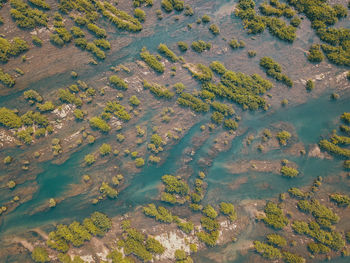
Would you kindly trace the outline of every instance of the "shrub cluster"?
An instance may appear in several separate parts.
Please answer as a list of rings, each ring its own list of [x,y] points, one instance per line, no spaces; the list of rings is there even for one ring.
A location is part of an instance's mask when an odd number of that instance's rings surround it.
[[[312,44],[310,48],[307,57],[310,62],[314,62],[318,63],[324,60],[324,56],[321,50],[321,46],[318,44]]]
[[[311,237],[316,241],[319,243],[323,244],[325,246],[329,247],[328,249],[324,248],[328,252],[330,248],[336,251],[338,251],[342,248],[343,248],[345,244],[345,240],[344,240],[339,232],[333,231],[331,232],[321,229],[320,225],[313,221],[312,221],[308,223],[301,221],[295,221],[292,223],[292,227],[295,232],[299,234],[304,234]],[[318,248],[314,249],[311,248],[312,250],[318,253],[319,249]]]
[[[102,194],[103,197],[107,197],[106,196],[111,199],[115,199],[118,195],[118,191],[111,187],[108,183],[104,182],[102,182],[102,184],[99,189]]]
[[[30,8],[28,4],[27,4],[21,0],[10,0],[10,4],[12,9],[10,11],[11,16],[15,21],[17,25],[18,26],[22,28],[33,28],[43,26],[47,26],[48,21],[48,17],[47,16],[43,11],[36,9]]]
[[[268,225],[276,229],[281,229],[288,225],[289,221],[288,219],[283,213],[282,209],[278,207],[275,203],[271,202],[268,202],[265,207],[264,211],[266,215],[267,216],[263,218],[263,221]]]
[[[202,89],[210,92],[222,98],[226,98],[239,104],[245,109],[257,110],[259,107],[264,108],[266,107],[266,103],[265,99],[261,98],[261,94],[263,94],[268,90],[272,88],[272,84],[268,81],[264,79],[260,76],[256,74],[250,76],[242,73],[238,73],[230,71],[226,71],[221,78],[221,83],[217,85],[210,83],[206,83],[202,85]]]
[[[118,89],[123,90],[127,90],[128,88],[128,84],[122,79],[116,75],[113,75],[109,77],[109,80],[110,84],[111,84]]]
[[[147,236],[136,229],[130,227],[130,221],[123,221],[122,226],[124,231],[123,235],[123,239],[118,241],[118,243],[123,249],[125,255],[133,254],[134,255],[143,262],[148,262],[152,260],[154,254],[160,255],[164,253],[165,249],[160,242],[155,239],[151,237]],[[125,262],[123,261],[117,261],[120,262]]]
[[[49,233],[49,239],[47,240],[47,244],[50,248],[55,249],[59,251],[64,252],[68,251],[70,242],[73,246],[78,247],[82,246],[85,242],[90,240],[94,236],[104,236],[112,226],[111,220],[106,215],[99,212],[94,212],[90,217],[83,220],[83,224],[75,221],[69,225],[63,225],[61,224],[56,227],[56,230]]]
[[[265,258],[272,260],[276,260],[282,258],[282,255],[279,249],[274,247],[273,246],[263,242],[258,241],[254,241],[254,247],[257,253],[258,253]]]
[[[89,121],[91,127],[95,129],[97,129],[103,132],[109,132],[109,131],[111,128],[106,121],[99,117],[92,117]]]
[[[208,112],[209,110],[209,105],[203,102],[201,99],[197,98],[194,96],[192,94],[183,92],[177,100],[177,103],[182,106],[189,107],[193,110],[197,112]]]
[[[3,72],[3,71],[0,67],[0,82],[6,86],[10,88],[14,86],[15,84],[15,80],[10,74]]]
[[[104,107],[104,112],[108,113],[112,113],[118,117],[120,119],[124,121],[128,121],[131,119],[131,115],[127,112],[125,107],[122,105],[114,101],[109,101],[108,103],[107,101],[105,108]]]
[[[7,62],[11,56],[17,56],[26,51],[30,48],[29,47],[28,43],[24,40],[18,37],[15,37],[10,41],[2,37],[0,37],[0,61],[3,62]]]
[[[211,43],[203,41],[204,40],[200,40],[192,42],[191,47],[193,50],[199,53],[201,53],[207,50],[210,50],[212,45],[211,44]]]
[[[133,17],[124,11],[120,10],[116,8],[110,3],[105,1],[104,3],[99,2],[98,6],[102,13],[102,15],[112,22],[116,26],[120,29],[127,30],[127,31],[136,32],[142,30],[142,26],[139,20]]]
[[[151,93],[155,95],[155,96],[160,98],[171,99],[175,94],[163,86],[154,83],[152,84],[149,83],[145,80],[144,79],[143,85],[145,89],[149,89]]]
[[[281,73],[282,68],[281,67],[280,65],[271,58],[269,57],[262,57],[260,61],[260,66],[264,68],[266,71],[267,75],[268,75],[274,78],[278,81],[280,81],[284,83],[286,85],[290,87],[292,87],[293,84],[291,80],[288,76]]]
[[[192,64],[187,65],[183,66],[189,69],[188,70],[192,73],[192,76],[200,81],[204,82],[209,81],[213,78],[213,73],[210,68],[202,64],[198,64],[194,65]]]
[[[230,221],[233,221],[237,219],[237,215],[233,204],[229,203],[221,202],[220,205],[220,212],[229,217]]]
[[[170,12],[174,10],[175,9],[177,11],[182,11],[184,8],[184,1],[180,0],[162,0],[161,3],[162,8],[167,12]]]
[[[3,108],[0,108],[0,124],[8,128],[18,128],[22,126],[22,121],[20,117],[13,111],[5,107],[1,107]]]
[[[163,73],[165,69],[165,66],[159,61],[158,60],[155,56],[149,53],[146,48],[143,48],[140,54],[141,58],[146,62],[146,64],[157,72],[159,73]]]
[[[78,107],[81,107],[82,105],[82,100],[78,97],[77,97],[72,93],[71,93],[69,89],[59,89],[58,92],[59,99],[63,102],[67,103],[74,104]]]
[[[298,170],[292,167],[284,166],[282,166],[281,171],[280,171],[282,175],[289,178],[293,178],[297,176],[299,174]]]
[[[167,46],[168,45],[163,44],[159,44],[158,49],[159,52],[165,56],[170,59],[170,61],[174,62],[178,61],[178,58],[173,51],[170,50]]]
[[[345,207],[349,206],[350,202],[350,197],[347,195],[343,195],[336,193],[329,195],[330,200],[334,202],[339,206],[341,206]]]

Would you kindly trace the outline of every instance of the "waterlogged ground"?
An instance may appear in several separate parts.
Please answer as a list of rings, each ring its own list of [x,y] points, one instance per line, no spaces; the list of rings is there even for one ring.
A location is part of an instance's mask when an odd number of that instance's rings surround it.
[[[110,158],[100,160],[92,167],[83,166],[84,155],[97,151],[101,143],[109,143],[117,147],[114,131],[107,135],[99,136],[93,145],[84,145],[67,151],[60,157],[52,159],[50,153],[46,151],[38,161],[33,158],[33,152],[49,147],[50,143],[0,149],[1,157],[14,156],[19,160],[31,160],[29,171],[21,171],[21,161],[5,169],[0,169],[0,177],[10,178],[18,183],[14,191],[9,191],[5,184],[0,188],[0,204],[8,202],[17,194],[24,196],[18,207],[0,218],[0,237],[4,240],[15,235],[23,235],[32,228],[51,229],[53,224],[67,223],[87,217],[96,210],[115,217],[130,213],[142,206],[159,199],[160,178],[165,174],[179,174],[196,175],[200,171],[206,171],[208,187],[203,204],[215,204],[222,201],[231,202],[237,207],[238,213],[247,216],[249,222],[235,243],[203,250],[192,256],[195,262],[263,262],[262,258],[248,249],[252,240],[261,238],[268,230],[259,228],[253,217],[253,213],[246,208],[256,203],[264,205],[266,200],[272,200],[290,188],[310,185],[317,176],[322,176],[325,180],[327,190],[349,192],[349,183],[346,176],[336,177],[344,172],[341,159],[311,155],[320,139],[327,136],[339,123],[339,116],[350,109],[349,83],[344,76],[346,69],[329,64],[327,60],[317,65],[308,62],[305,53],[311,44],[320,42],[305,17],[297,31],[297,38],[293,44],[280,41],[266,30],[263,34],[252,37],[244,31],[241,20],[233,16],[235,1],[190,1],[195,13],[193,17],[179,16],[179,21],[175,21],[174,14],[166,15],[163,20],[157,21],[154,7],[146,12],[148,16],[143,32],[136,34],[116,32],[113,26],[107,29],[112,48],[105,61],[95,66],[88,65],[86,59],[80,64],[71,62],[69,55],[60,57],[60,69],[49,69],[33,81],[27,76],[20,79],[12,90],[1,91],[0,105],[25,111],[29,108],[20,97],[24,90],[35,89],[46,99],[56,97],[56,89],[72,85],[71,70],[78,72],[79,78],[95,88],[103,88],[110,73],[110,67],[122,64],[132,68],[132,73],[121,73],[130,83],[129,94],[136,94],[142,102],[139,118],[124,126],[123,132],[127,137],[134,132],[136,124],[146,128],[148,139],[152,133],[152,126],[159,124],[159,112],[165,107],[174,107],[176,124],[170,122],[162,131],[170,130],[172,125],[179,124],[183,129],[179,140],[166,146],[160,165],[147,164],[141,169],[132,168],[125,160]],[[294,82],[294,87],[290,89],[271,80],[275,87],[269,91],[271,108],[266,112],[249,112],[235,106],[236,113],[241,117],[240,126],[235,136],[225,135],[221,127],[211,132],[201,131],[200,126],[210,124],[210,115],[195,114],[188,109],[182,109],[173,102],[158,101],[147,91],[142,91],[141,78],[170,86],[177,82],[183,82],[188,88],[188,92],[200,88],[199,83],[192,79],[187,71],[179,66],[175,77],[171,77],[169,68],[161,77],[135,64],[144,45],[152,53],[156,53],[158,44],[165,43],[173,50],[177,50],[176,41],[192,42],[199,39],[209,41],[214,45],[209,52],[198,54],[190,50],[182,55],[187,62],[208,64],[215,60],[221,61],[229,70],[250,74],[257,73],[267,79],[266,73],[259,67],[259,59],[264,56],[271,56],[282,66],[284,71]],[[91,201],[98,196],[98,188],[103,181],[116,173],[122,173],[126,179],[117,200],[105,200],[94,206]],[[282,148],[273,142],[260,153],[257,149],[264,128],[269,128],[273,133],[283,127],[293,134],[291,146]],[[292,180],[282,177],[279,173],[281,159],[288,159],[299,169],[300,175]],[[221,30],[220,36],[213,36],[205,24],[197,25],[195,20],[205,14],[209,14]],[[79,123],[63,120],[63,126],[57,135],[62,140],[68,138],[81,128]],[[101,111],[100,106],[108,100],[111,92],[88,106],[96,115]],[[244,49],[231,50],[228,43],[231,38],[245,41],[246,45]],[[310,94],[305,89],[305,81],[309,79],[314,79],[316,87]],[[58,203],[54,209],[47,208],[49,198],[55,198]],[[82,182],[83,174],[89,174],[93,181],[87,185]],[[350,23],[348,17],[339,22],[343,27],[349,27]],[[329,99],[333,92],[339,93],[340,99],[336,101]],[[258,55],[249,59],[247,50],[255,50]],[[280,103],[282,99],[288,99],[289,105],[283,108]],[[250,135],[256,137],[249,146],[246,142]],[[347,262],[338,257],[330,262]],[[222,143],[224,135],[229,138],[226,145]],[[77,49],[77,56],[88,56]],[[300,150],[306,150],[306,155],[300,155]],[[188,29],[187,24],[193,24],[193,29]]]

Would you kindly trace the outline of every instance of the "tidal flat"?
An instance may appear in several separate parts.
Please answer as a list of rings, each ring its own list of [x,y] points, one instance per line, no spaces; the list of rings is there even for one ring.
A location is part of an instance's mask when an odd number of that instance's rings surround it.
[[[350,255],[349,191],[350,145],[350,39],[349,2],[343,1],[297,0],[277,1],[229,0],[225,1],[137,0],[102,1],[86,0],[2,0],[0,7],[0,262],[204,262],[284,262],[288,263],[317,262],[347,262]]]

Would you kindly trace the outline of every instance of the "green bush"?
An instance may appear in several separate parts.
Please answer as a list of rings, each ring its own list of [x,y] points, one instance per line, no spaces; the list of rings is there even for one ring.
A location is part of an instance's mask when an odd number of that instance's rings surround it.
[[[146,13],[141,9],[140,8],[136,8],[135,10],[134,8],[134,16],[141,22],[143,22],[144,21],[146,17]]]
[[[104,143],[99,149],[100,154],[104,156],[105,155],[106,155],[110,154],[112,149],[111,145]]]
[[[89,121],[91,127],[99,130],[103,132],[109,132],[110,128],[111,129],[107,122],[99,117],[92,117]]]
[[[15,21],[18,27],[23,28],[27,28],[31,29],[37,27],[43,26],[47,26],[48,19],[47,15],[43,12],[37,9],[33,9],[29,7],[29,5],[25,3],[21,0],[11,0],[10,2],[11,8],[10,13],[12,17]]]
[[[53,111],[55,109],[55,105],[51,102],[53,101],[46,101],[45,103],[41,104],[37,103],[39,104],[36,105],[37,107],[40,111],[41,112],[46,112]]]
[[[59,47],[60,47],[64,46],[64,42],[65,43],[63,39],[61,38],[60,37],[58,34],[51,34],[50,36],[50,40],[52,43],[53,44]]]
[[[307,57],[310,62],[314,62],[318,63],[324,60],[324,56],[321,50],[320,45],[316,44],[313,44],[310,48]]]
[[[292,18],[290,22],[292,26],[297,27],[295,28],[299,27],[300,23],[301,25],[301,19],[297,16],[296,16]]]
[[[142,26],[139,20],[133,17],[124,11],[118,9],[110,3],[108,2],[102,2],[104,3],[99,5],[102,10],[102,15],[105,17],[118,27],[120,29],[135,32],[142,30]]]
[[[90,23],[88,24],[87,25],[87,29],[97,36],[97,37],[102,38],[106,38],[107,36],[106,31],[103,29],[94,24]]]
[[[171,12],[174,8],[173,4],[171,0],[162,0],[161,3],[161,7],[167,12]]]
[[[108,183],[104,182],[103,182],[99,189],[101,193],[105,196],[106,196],[111,199],[115,199],[118,195],[118,191],[114,189],[110,186],[109,185]]]
[[[265,210],[266,217],[263,218],[263,221],[268,225],[276,229],[281,229],[288,225],[289,221],[285,215],[283,213],[282,209],[279,208],[275,203],[269,202],[268,202],[265,207],[264,212]]]
[[[329,197],[331,201],[335,202],[338,206],[342,206],[347,207],[350,203],[350,197],[346,195],[343,195],[335,193],[333,195],[332,193]]]
[[[111,84],[118,89],[125,90],[129,89],[128,88],[128,84],[126,82],[116,75],[113,75],[109,77],[109,80],[110,84]]]
[[[200,221],[201,222],[201,226],[206,230],[210,232],[210,231],[214,231],[218,229],[219,229],[219,225],[218,221],[209,217],[203,216]]]
[[[239,41],[239,43],[236,39],[232,39],[229,43],[229,44],[232,49],[242,48],[246,45],[245,44],[243,41]]]
[[[138,100],[137,96],[134,95],[130,97],[129,102],[132,106],[137,106],[141,103],[139,99]]]
[[[211,103],[211,108],[225,115],[226,116],[232,116],[235,112],[231,105],[229,105],[214,101],[215,102]]]
[[[209,81],[213,78],[213,73],[210,68],[202,64],[195,64],[197,65],[186,66],[192,74],[192,76],[200,81],[204,82]]]
[[[221,113],[217,111],[216,111],[212,113],[211,119],[212,121],[217,124],[221,124],[222,123],[224,119],[224,115]]]
[[[215,24],[211,24],[209,27],[210,32],[214,35],[216,35],[220,34],[220,30],[218,26]]]
[[[75,104],[77,107],[81,107],[82,105],[82,101],[81,99],[77,97],[73,94],[67,89],[59,89],[58,92],[59,99],[63,102],[71,104]]]
[[[345,112],[341,115],[340,119],[344,122],[348,124],[350,124],[350,113],[346,112]]]
[[[18,37],[14,37],[10,42],[4,38],[0,37],[0,61],[3,62],[7,62],[11,56],[17,56],[26,51],[30,48],[29,47],[28,43],[24,40]]]
[[[1,68],[0,70],[0,82],[4,84],[6,86],[10,88],[14,86],[15,84],[15,80],[10,74],[6,73],[5,74]]]
[[[209,23],[211,20],[211,18],[207,15],[203,15],[201,19],[203,23]]]
[[[282,166],[281,170],[281,174],[286,177],[292,178],[296,177],[299,173],[298,170],[297,170],[294,168],[286,166]]]
[[[285,238],[277,234],[271,234],[267,235],[267,240],[269,244],[279,247],[285,247],[287,244],[287,242]]]
[[[20,117],[13,111],[5,107],[1,107],[3,108],[0,108],[0,124],[8,128],[18,128],[22,126],[22,122]]]
[[[320,148],[326,150],[326,151],[336,155],[342,156],[348,158],[350,157],[350,150],[348,149],[342,148],[326,140],[321,140],[319,143]]]
[[[281,73],[282,68],[281,67],[280,65],[271,58],[269,57],[264,57],[260,59],[260,66],[264,68],[266,70],[266,74],[274,78],[278,81],[280,81],[286,85],[290,87],[292,87],[293,84],[291,80],[288,76]]]
[[[187,234],[191,233],[192,232],[194,228],[194,224],[190,221],[188,222],[179,222],[177,225],[181,230]]]
[[[139,168],[145,165],[145,162],[143,158],[136,158],[134,162],[135,162],[135,166],[138,168]]]
[[[291,138],[291,134],[288,132],[284,130],[278,133],[277,134],[276,136],[279,141],[280,144],[282,145],[286,145],[289,139]]]
[[[187,195],[189,191],[189,187],[187,183],[183,180],[175,176],[169,175],[166,175],[162,176],[162,181],[165,187],[165,191],[169,193],[174,193],[179,194],[183,196]]]
[[[38,37],[34,35],[32,37],[32,41],[34,45],[38,46],[42,46],[42,40]]]
[[[29,111],[27,112],[21,116],[21,119],[24,125],[29,126],[36,124],[41,127],[47,127],[49,123],[49,122],[46,116],[43,115],[38,112]]]
[[[229,217],[230,220],[233,221],[237,219],[237,215],[233,204],[229,203],[221,202],[220,205],[220,212]]]
[[[213,93],[219,97],[226,98],[242,105],[244,109],[248,108],[252,110],[257,110],[259,107],[264,108],[266,107],[266,100],[259,96],[264,93],[268,90],[272,88],[272,84],[268,81],[264,79],[260,76],[256,74],[250,76],[242,73],[238,73],[230,71],[227,71],[221,78],[221,83],[217,85],[210,83],[206,83],[202,85],[202,89],[209,91]]]
[[[183,92],[177,100],[177,103],[182,106],[189,107],[193,110],[197,112],[208,112],[209,110],[209,105],[205,103],[200,99],[195,97],[191,94]]]
[[[231,119],[228,119],[224,121],[224,127],[230,130],[236,130],[238,127],[238,125],[236,121]]]
[[[158,221],[166,223],[170,223],[173,222],[173,217],[170,211],[169,212],[166,208],[159,206],[158,208],[153,204],[149,204],[148,206],[144,207],[143,206],[143,211],[146,216],[152,217],[156,219]]]
[[[26,100],[30,100],[38,102],[42,102],[43,99],[39,93],[31,89],[29,90],[28,90],[23,93],[24,97]]]
[[[285,251],[283,251],[282,254],[283,258],[286,263],[304,263],[307,261],[304,258],[298,255]]]
[[[197,232],[196,234],[200,241],[204,242],[208,247],[214,247],[216,245],[219,235],[219,231],[215,230],[217,231],[213,231],[209,233],[208,233],[204,231]]]
[[[177,94],[181,94],[186,88],[186,86],[182,83],[181,82],[179,83],[174,84],[173,89],[174,87],[175,91]]]
[[[254,247],[257,253],[258,253],[265,258],[272,260],[276,260],[282,258],[282,255],[279,249],[275,248],[274,247],[263,242],[258,241],[254,241]]]
[[[98,47],[99,47],[105,50],[109,50],[111,47],[111,45],[109,41],[105,39],[101,38],[103,39],[98,39],[94,40],[94,44]]]
[[[88,44],[87,40],[84,38],[77,38],[74,40],[74,44],[78,47],[84,50],[84,48],[85,50]]]
[[[158,49],[159,52],[165,56],[170,59],[170,61],[174,62],[178,61],[178,58],[173,51],[172,51],[164,44],[159,44]]]
[[[204,40],[200,40],[192,42],[191,47],[192,49],[198,53],[201,53],[207,50],[210,50],[211,46],[211,43],[203,41]]]
[[[48,254],[45,248],[41,247],[35,247],[33,251],[32,252],[32,259],[36,262],[45,263],[50,261],[50,257],[49,259]]]
[[[50,5],[45,2],[45,0],[29,0],[30,3],[34,5],[43,9],[49,10],[50,9]]]
[[[108,101],[110,102],[107,102],[106,106],[104,109],[104,111],[108,113],[112,113],[118,117],[120,119],[124,121],[129,121],[131,118],[130,114],[126,111],[125,107],[116,102]]]
[[[296,188],[290,188],[288,191],[288,192],[291,196],[296,198],[303,199],[307,197],[307,194],[303,193],[300,189]]]
[[[161,86],[157,84],[150,84],[145,79],[143,85],[145,89],[149,89],[154,95],[160,98],[171,99],[175,94],[163,86]]]
[[[207,205],[202,211],[203,214],[212,219],[215,219],[218,215],[214,208],[210,205]]]
[[[214,61],[209,65],[210,69],[220,75],[223,75],[227,70],[223,64],[218,61]]]
[[[313,254],[325,254],[329,252],[330,252],[330,248],[329,248],[326,246],[320,243],[319,243],[312,242],[308,244],[308,247],[307,245],[309,251]]]
[[[89,51],[95,55],[98,59],[104,60],[106,56],[104,51],[99,48],[95,43],[88,43],[83,40],[81,42],[81,38],[79,38],[75,40],[75,44],[77,45],[78,43],[82,47],[87,43],[85,47],[87,51]]]
[[[308,80],[306,83],[306,89],[307,91],[311,91],[314,89],[314,85],[315,86],[313,81],[312,80]]]
[[[317,219],[320,224],[320,219],[329,221],[332,224],[336,224],[339,220],[339,216],[335,214],[332,210],[323,205],[320,204],[319,201],[313,199],[313,200],[310,201],[306,200],[299,200],[297,204],[298,208],[302,211],[306,213],[310,213]]]
[[[84,118],[84,113],[83,111],[79,109],[75,109],[73,112],[74,116],[76,120],[83,120]]]
[[[273,17],[269,18],[265,18],[265,22],[268,28],[270,33],[275,36],[282,40],[289,41],[287,42],[292,42],[295,40],[296,36],[296,29],[295,27],[291,25],[287,26],[285,22],[283,20]]]
[[[184,52],[188,50],[188,44],[186,42],[180,41],[178,43],[177,41],[178,48],[179,46],[180,51]]]
[[[146,64],[157,72],[159,73],[163,73],[165,69],[165,66],[159,61],[158,61],[156,57],[148,52],[146,48],[143,48],[140,54],[141,58],[146,62]]]
[[[74,26],[70,29],[72,34],[74,38],[84,38],[85,36],[85,34],[83,30],[78,27]]]

